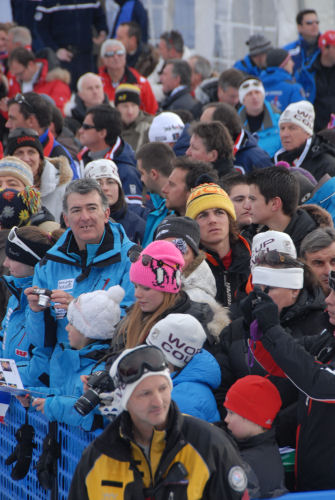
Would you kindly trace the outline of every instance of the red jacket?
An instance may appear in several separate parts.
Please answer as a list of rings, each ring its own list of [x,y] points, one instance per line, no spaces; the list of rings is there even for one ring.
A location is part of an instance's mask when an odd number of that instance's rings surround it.
[[[56,105],[61,111],[63,114],[63,108],[66,102],[70,100],[71,96],[71,91],[69,85],[63,81],[67,75],[62,68],[56,68],[48,73],[48,62],[44,59],[37,59],[36,62],[42,64],[38,80],[33,87],[33,91],[39,94],[47,94],[54,100]],[[20,84],[16,79],[14,75],[9,71],[7,75],[9,86],[9,93],[8,95],[10,98],[15,97],[16,94],[22,91]]]
[[[126,66],[124,75],[122,79],[119,83],[126,83],[138,85],[140,88],[140,95],[141,103],[140,108],[144,111],[150,114],[155,115],[158,109],[158,105],[150,84],[148,80],[141,75],[133,68]],[[105,93],[107,94],[109,100],[114,102],[115,94],[115,88],[113,87],[111,79],[109,75],[105,66],[99,68],[99,75],[101,76]]]

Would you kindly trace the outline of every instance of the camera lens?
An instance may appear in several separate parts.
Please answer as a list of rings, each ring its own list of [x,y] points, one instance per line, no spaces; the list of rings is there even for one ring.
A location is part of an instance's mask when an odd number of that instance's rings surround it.
[[[48,306],[49,305],[50,297],[47,295],[45,295],[41,294],[40,296],[39,294],[38,304],[39,306],[44,307]]]
[[[74,409],[75,408],[77,412],[83,416],[85,416],[89,413],[98,405],[100,401],[99,394],[95,391],[91,389],[89,389],[86,393],[79,398],[74,405]]]

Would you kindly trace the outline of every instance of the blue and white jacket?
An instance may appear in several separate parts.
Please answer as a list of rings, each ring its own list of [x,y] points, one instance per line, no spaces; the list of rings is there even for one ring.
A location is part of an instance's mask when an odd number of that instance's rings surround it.
[[[42,387],[30,387],[36,397],[46,398],[44,409],[45,416],[51,421],[55,421],[65,423],[69,425],[82,427],[86,431],[91,430],[95,419],[95,415],[101,415],[97,408],[85,416],[80,415],[74,408],[74,404],[83,393],[83,384],[79,377],[82,375],[90,375],[93,368],[96,364],[108,351],[109,343],[98,340],[78,350],[70,348],[58,350],[56,355],[52,359],[50,366],[50,388]],[[98,364],[94,371],[99,370],[104,370],[105,362]]]
[[[281,112],[283,112],[289,104],[300,101],[305,98],[305,93],[303,88],[300,84],[295,82],[291,74],[284,69],[279,67],[269,67],[260,73],[260,77],[263,83],[265,90],[266,100]]]
[[[260,74],[262,70],[258,66],[253,63],[249,55],[248,54],[245,58],[235,62],[233,66],[233,68],[237,69],[247,74],[248,75],[253,75],[259,77]]]
[[[134,288],[129,278],[130,262],[127,255],[128,251],[134,244],[128,239],[122,226],[116,223],[108,222],[105,226],[105,232],[99,245],[90,244],[86,245],[86,252],[79,251],[71,229],[67,230],[50,250],[46,254],[44,258],[35,268],[33,284],[41,288],[65,290],[75,298],[81,294],[97,290],[108,290],[111,286],[120,285],[125,291],[125,296],[121,304],[121,314],[125,314],[125,308],[131,305],[134,301]],[[27,326],[34,346],[32,363],[26,368],[24,373],[26,384],[34,386],[41,383],[48,386],[49,371],[46,363],[50,355],[49,351],[60,344],[68,347],[68,339],[65,327],[67,323],[66,311],[61,309],[56,310],[52,305],[49,309],[52,321],[46,321],[43,312],[35,312],[30,309],[27,318]]]
[[[172,398],[177,404],[181,412],[210,422],[215,422],[220,420],[220,415],[218,411],[216,401],[212,391],[220,385],[221,381],[221,374],[220,367],[214,356],[207,351],[203,349],[191,359],[191,360],[181,371],[172,373],[171,375],[173,382]]]
[[[264,117],[261,128],[256,132],[253,133],[254,137],[258,137],[258,146],[260,147],[268,153],[272,158],[276,151],[281,147],[281,143],[279,135],[279,128],[278,124],[280,116],[272,107],[270,103],[265,100],[264,103]],[[243,128],[250,132],[245,106],[242,106],[238,111],[241,119]]]
[[[317,41],[312,48],[300,34],[298,39],[284,46],[283,48],[288,51],[294,63],[294,72],[296,73],[300,71],[304,66],[308,66],[313,63],[313,62],[320,52]]]

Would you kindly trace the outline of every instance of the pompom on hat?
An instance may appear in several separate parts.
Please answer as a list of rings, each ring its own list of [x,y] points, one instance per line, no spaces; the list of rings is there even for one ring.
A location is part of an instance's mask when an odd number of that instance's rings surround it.
[[[154,241],[141,251],[141,253],[136,255],[134,250],[130,249],[128,253],[132,264],[130,268],[130,280],[134,283],[160,291],[170,293],[179,293],[181,286],[181,271],[185,263],[181,252],[173,243],[166,241]]]
[[[12,156],[7,156],[0,160],[0,176],[10,176],[14,177],[18,179],[26,186],[32,186],[34,183],[33,174],[31,169],[28,164],[16,157]]]
[[[280,409],[282,402],[279,392],[273,383],[266,378],[258,375],[248,375],[237,380],[228,390],[224,404],[224,407],[243,417],[248,420],[253,422],[264,428],[269,429],[271,428],[275,418]]]
[[[109,339],[113,337],[116,325],[120,320],[121,313],[120,308],[120,304],[124,297],[125,293],[123,289],[118,284],[106,290],[95,290],[97,291],[82,294],[77,298],[71,301],[68,307],[67,316],[68,321],[81,333],[87,338],[94,339]]]
[[[112,160],[103,158],[96,160],[87,163],[84,169],[84,177],[87,178],[97,179],[106,178],[110,178],[116,181],[121,188],[122,186],[121,179],[120,179],[117,165]]]
[[[194,219],[204,210],[215,208],[221,208],[227,212],[231,216],[233,220],[236,220],[236,215],[234,206],[227,193],[218,185],[214,183],[204,183],[206,184],[201,184],[191,190],[191,193],[187,201],[185,215],[190,218]]]

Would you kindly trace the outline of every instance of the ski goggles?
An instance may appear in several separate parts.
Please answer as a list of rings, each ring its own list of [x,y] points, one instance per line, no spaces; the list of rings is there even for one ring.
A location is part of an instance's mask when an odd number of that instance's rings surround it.
[[[41,261],[41,257],[38,255],[21,240],[18,236],[16,232],[17,228],[15,225],[10,231],[7,238],[9,243],[15,245],[21,249],[25,252],[33,256],[37,261]]]
[[[152,346],[145,346],[145,347],[131,351],[123,357],[118,364],[117,369],[117,376],[121,383],[130,384],[140,379],[145,372],[159,372],[168,368],[167,362],[162,352],[158,347]]]

